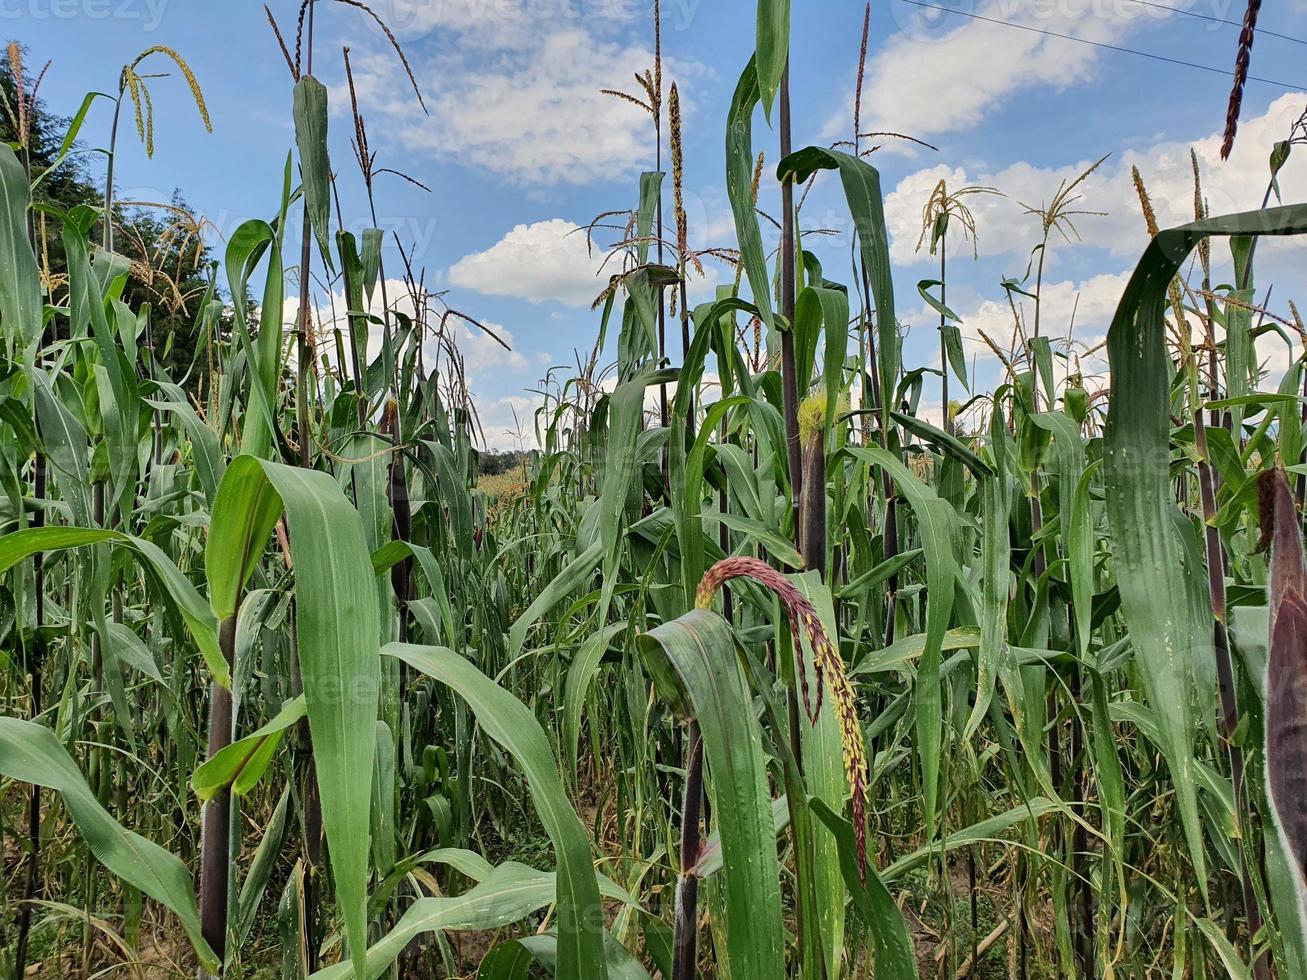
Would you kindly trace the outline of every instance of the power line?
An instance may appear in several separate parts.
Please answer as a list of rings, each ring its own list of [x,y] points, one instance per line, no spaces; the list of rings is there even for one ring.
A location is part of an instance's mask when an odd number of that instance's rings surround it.
[[[1242,22],[1233,21],[1187,9],[1156,2],[1152,0],[1128,0],[1134,3],[1224,25],[1242,29]],[[1259,26],[1254,33],[1258,35],[1273,37],[1294,43],[1307,45],[1307,40],[1291,36],[1265,29]]]
[[[1030,32],[1142,57],[1170,64],[1197,69],[1229,77],[1233,77],[1233,72],[1207,65],[1182,60],[1138,50],[1096,41],[994,18],[975,13],[916,0],[900,0],[905,3]],[[1304,91],[1303,86],[1250,75],[1246,79],[1294,91]]]

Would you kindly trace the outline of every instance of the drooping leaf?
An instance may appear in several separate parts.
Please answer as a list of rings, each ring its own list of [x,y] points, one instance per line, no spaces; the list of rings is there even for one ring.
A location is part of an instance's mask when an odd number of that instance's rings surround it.
[[[763,323],[770,330],[773,326],[770,280],[755,205],[753,189],[754,158],[752,144],[752,114],[759,100],[759,85],[755,58],[746,65],[735,90],[729,112],[726,137],[727,194],[731,205],[741,258],[754,304]]]
[[[305,700],[302,695],[287,702],[274,718],[249,735],[225,747],[208,759],[196,769],[191,778],[191,785],[198,799],[206,802],[226,787],[236,796],[244,795],[257,783],[270,764],[285,732],[306,716]]]
[[[1163,740],[1161,747],[1175,784],[1177,804],[1199,888],[1206,895],[1207,884],[1205,848],[1193,774],[1194,720],[1191,713],[1186,658],[1208,650],[1207,630],[1196,621],[1191,596],[1181,576],[1181,549],[1171,517],[1174,499],[1169,473],[1171,359],[1166,348],[1165,310],[1167,289],[1191,250],[1207,235],[1286,235],[1307,232],[1307,205],[1213,218],[1161,232],[1150,242],[1126,287],[1109,330],[1107,346],[1112,379],[1103,449],[1108,518],[1114,532],[1114,558],[1122,605],[1148,699],[1157,713]]]
[[[884,207],[878,171],[864,160],[843,152],[812,146],[794,152],[777,166],[778,180],[792,179],[801,184],[819,169],[834,169],[839,172],[849,210],[857,231],[858,242],[870,283],[876,319],[881,392],[894,392],[900,364],[900,342],[895,308]],[[894,399],[884,398],[882,423],[888,428]]]
[[[324,262],[328,268],[334,270],[330,252],[330,193],[331,173],[327,144],[328,116],[328,93],[326,87],[311,75],[303,75],[296,84],[294,89],[293,112],[297,145],[300,153],[300,168],[308,219]]]
[[[837,842],[841,871],[855,908],[873,937],[875,976],[884,980],[916,980],[918,975],[914,948],[901,912],[873,865],[868,865],[865,885],[860,876],[857,848],[852,826],[822,801],[814,798],[810,803],[813,811]]]
[[[218,958],[203,938],[192,877],[182,862],[169,851],[118,824],[98,801],[70,756],[48,728],[34,722],[0,716],[0,774],[17,781],[39,785],[58,792],[91,852],[107,869],[165,906],[178,917],[202,965],[213,974],[219,971]]]
[[[202,654],[213,679],[222,686],[230,687],[230,673],[218,645],[216,620],[208,605],[164,551],[152,542],[109,529],[48,526],[29,528],[0,537],[0,573],[35,554],[96,545],[107,542],[122,546],[134,553],[159,581],[185,623]]]
[[[896,487],[907,499],[916,515],[926,562],[927,581],[926,640],[918,670],[916,704],[916,733],[922,764],[922,776],[927,837],[933,837],[936,826],[942,730],[942,710],[940,686],[940,658],[946,631],[953,607],[955,585],[958,569],[955,547],[958,533],[956,512],[892,453],[873,447],[850,447],[849,451],[854,457],[888,470]]]
[[[383,648],[386,655],[402,660],[416,670],[454,689],[469,704],[482,729],[514,758],[526,778],[537,812],[554,845],[558,871],[556,888],[547,888],[550,895],[556,897],[560,940],[558,976],[564,980],[603,980],[607,976],[602,947],[602,911],[589,843],[583,827],[567,797],[547,738],[532,713],[520,702],[451,650],[396,643]],[[505,921],[512,921],[525,915],[529,908]],[[398,952],[407,940],[392,948]]]

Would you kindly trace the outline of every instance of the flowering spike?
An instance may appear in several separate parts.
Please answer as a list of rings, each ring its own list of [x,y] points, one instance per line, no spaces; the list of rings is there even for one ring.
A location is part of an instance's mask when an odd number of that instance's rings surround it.
[[[824,686],[829,682],[841,735],[843,758],[851,790],[855,832],[862,882],[866,881],[865,799],[865,774],[867,766],[864,741],[856,712],[856,700],[844,663],[811,601],[785,576],[761,560],[750,557],[731,557],[717,562],[706,572],[697,590],[696,608],[709,608],[717,591],[730,579],[743,577],[752,579],[772,591],[780,600],[786,612],[794,645],[801,648],[801,637],[806,633],[812,652],[817,685],[816,707],[810,705],[806,671],[799,671],[801,692],[809,719],[814,725],[821,709]]]

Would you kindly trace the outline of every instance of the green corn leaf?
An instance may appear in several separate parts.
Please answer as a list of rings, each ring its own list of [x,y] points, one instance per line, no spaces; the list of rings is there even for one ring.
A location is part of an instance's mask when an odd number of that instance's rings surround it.
[[[146,403],[156,409],[174,414],[181,423],[190,442],[191,458],[207,503],[212,507],[226,464],[221,452],[216,434],[186,401],[184,393],[174,386],[160,386],[168,389],[169,399],[146,399]]]
[[[756,49],[757,79],[764,111],[769,118],[789,56],[790,0],[759,0],[757,11]]]
[[[872,936],[875,964],[875,976],[884,980],[915,980],[918,976],[915,951],[901,912],[874,866],[868,863],[866,884],[862,883],[856,842],[852,825],[820,799],[813,798],[810,802],[813,812],[827,828],[837,844],[841,872],[856,909]]]
[[[108,870],[176,913],[203,967],[214,974],[219,971],[219,961],[202,936],[193,880],[183,863],[169,851],[118,824],[100,804],[71,757],[49,729],[36,723],[9,717],[0,717],[0,774],[17,781],[39,785],[58,792],[92,853]]]
[[[752,114],[759,100],[759,84],[755,58],[745,67],[734,93],[728,117],[726,140],[726,181],[741,257],[753,301],[760,318],[769,331],[774,327],[771,300],[771,285],[753,195],[754,158],[752,144]]]
[[[306,214],[325,264],[334,271],[330,250],[330,196],[331,174],[327,143],[328,117],[328,93],[326,87],[312,75],[305,75],[295,84],[293,106],[296,140],[300,155],[300,167],[306,205]]]
[[[609,977],[613,980],[649,980],[649,974],[632,954],[606,931],[604,937],[604,953]],[[558,946],[556,935],[551,932],[529,936],[517,941],[519,946],[529,954],[535,962],[552,974],[557,976]]]
[[[46,553],[107,543],[123,546],[138,557],[145,567],[152,571],[177,609],[199,648],[213,679],[222,686],[230,688],[230,673],[218,644],[216,620],[208,605],[168,556],[154,543],[113,530],[56,526],[48,526],[12,532],[0,538],[0,573],[37,553]]]
[[[251,462],[255,457],[238,457],[226,471],[215,497],[205,555],[205,568],[214,615],[220,623],[234,615],[242,592],[284,508],[261,468]]]
[[[968,392],[972,391],[965,355],[963,348],[960,328],[952,324],[945,324],[940,329],[943,335],[949,366]]]
[[[771,557],[782,564],[794,568],[801,568],[804,563],[801,555],[788,538],[774,528],[759,521],[728,513],[713,511],[705,511],[701,519],[720,523],[754,541]]]
[[[38,430],[43,447],[54,470],[64,478],[60,480],[62,493],[75,525],[85,527],[92,523],[91,495],[87,448],[90,443],[90,438],[83,423],[69,409],[60,398],[53,379],[37,368],[27,375],[31,382]]]
[[[90,109],[97,98],[113,100],[113,96],[102,92],[88,92],[77,110],[71,118],[63,139],[55,156],[48,166],[31,181],[33,191],[62,164],[76,144],[78,135]]]
[[[779,874],[770,797],[767,789],[762,737],[729,625],[714,612],[697,609],[640,637],[641,651],[662,695],[675,705],[681,705],[699,722],[724,860],[721,880],[726,909],[726,946],[724,954],[733,977],[781,978],[784,974]]]
[[[5,339],[5,347],[11,353],[25,350],[40,339],[43,307],[39,272],[28,234],[28,212],[30,196],[27,177],[22,165],[8,144],[0,144],[0,331]]]
[[[713,403],[703,417],[697,436],[687,453],[684,449],[684,440],[678,440],[670,454],[671,479],[673,484],[677,540],[681,551],[681,581],[684,592],[683,601],[688,605],[705,570],[703,520],[704,483],[708,449],[717,427],[732,409],[748,404],[752,399],[737,394]]]
[[[568,669],[564,697],[563,744],[569,771],[575,774],[579,772],[579,747],[582,709],[601,661],[609,645],[616,636],[627,628],[626,622],[611,625],[589,637],[579,649]]]
[[[381,253],[384,240],[384,230],[377,228],[366,228],[362,230],[361,243],[361,254],[363,277],[362,285],[370,303],[374,292],[377,287],[381,266]]]
[[[1169,475],[1171,361],[1166,346],[1164,314],[1167,287],[1190,252],[1204,236],[1252,233],[1279,235],[1307,233],[1307,205],[1209,219],[1159,233],[1145,251],[1126,288],[1109,330],[1107,345],[1112,381],[1104,443],[1104,470],[1109,520],[1114,531],[1114,557],[1122,604],[1145,689],[1159,722],[1161,745],[1175,784],[1178,808],[1200,892],[1207,896],[1206,856],[1193,774],[1193,750],[1197,736],[1190,706],[1188,657],[1210,652],[1209,629],[1201,626],[1182,578],[1181,546],[1170,520],[1175,498]]]
[[[840,708],[828,687],[815,723],[801,720],[804,789],[809,796],[809,802],[823,805],[832,812],[845,810],[850,791],[842,749],[842,738],[836,713]],[[833,964],[840,962],[845,947],[845,913],[847,877],[843,870],[844,859],[836,836],[814,832],[812,851],[812,872],[816,919],[819,923],[825,962]],[[832,596],[816,571],[788,576],[813,605],[828,636],[838,637]],[[813,653],[805,636],[794,639],[803,647],[803,656],[799,661],[810,690],[817,684]],[[855,880],[858,880],[856,853],[854,857]]]
[[[554,845],[558,870],[556,893],[560,939],[558,976],[564,980],[602,980],[607,976],[602,947],[602,911],[589,842],[563,787],[548,740],[534,716],[523,704],[449,649],[395,643],[384,647],[385,654],[454,689],[469,705],[483,730],[514,758],[526,778],[536,810]],[[523,917],[530,909],[511,916],[506,922]]]
[[[267,825],[241,887],[232,916],[231,932],[238,947],[243,945],[255,923],[263,897],[279,858],[284,840],[292,788],[288,785],[283,791]]]
[[[123,346],[132,315],[116,296],[123,283],[118,279],[126,275],[128,264],[125,258],[100,252],[92,263],[89,233],[100,212],[86,205],[77,205],[65,215],[62,238],[68,267],[70,306],[85,312],[98,357],[92,368],[109,471],[108,492],[105,506],[110,512],[136,488],[142,413],[137,378]],[[106,304],[112,308],[114,315],[112,323]]]
[[[585,550],[572,559],[540,593],[527,609],[512,624],[509,634],[509,650],[515,657],[523,648],[527,633],[531,626],[593,575],[604,554],[603,541],[596,541]]]
[[[355,975],[374,980],[384,974],[414,938],[433,931],[485,930],[501,928],[523,919],[550,904],[556,895],[555,876],[511,861],[495,869],[489,877],[458,897],[422,897],[408,907],[394,928],[368,950],[366,971],[354,975],[349,963],[337,964],[314,973],[313,980],[345,980]]]
[[[967,466],[980,479],[993,473],[992,467],[962,441],[914,415],[895,410],[890,415],[908,432],[932,445],[943,453],[953,457]]]
[[[366,891],[370,848],[369,820],[380,675],[379,665],[380,623],[375,590],[363,586],[375,580],[359,516],[330,475],[241,455],[230,464],[220,487],[206,553],[206,568],[226,616],[273,524],[285,511],[295,576],[296,630],[304,695],[330,858],[352,960],[361,975],[366,951]]]
[[[1028,821],[1035,820],[1062,809],[1064,805],[1039,797],[1034,797],[1026,803],[1019,804],[1004,812],[944,836],[937,843],[919,848],[893,862],[881,872],[881,878],[888,885],[899,880],[905,875],[922,867],[940,854],[981,842],[1001,839],[1000,835]]]
[[[777,175],[779,180],[791,179],[801,184],[819,169],[833,169],[839,172],[849,210],[858,232],[858,241],[869,279],[876,318],[881,392],[893,392],[900,365],[900,341],[896,316],[884,208],[878,171],[860,158],[842,152],[811,146],[792,153],[778,164]],[[883,423],[888,429],[893,399],[885,398],[883,407]]]
[[[230,788],[235,796],[243,795],[255,786],[270,764],[285,732],[306,716],[305,700],[302,695],[287,702],[274,718],[251,734],[225,747],[198,767],[191,778],[191,785],[198,799],[208,801],[225,788]]]
[[[958,533],[956,512],[902,463],[896,455],[877,448],[850,447],[848,452],[856,458],[880,467],[887,471],[916,514],[926,560],[927,580],[926,642],[918,669],[916,707],[916,732],[921,761],[927,838],[933,838],[936,824],[939,783],[942,718],[940,683],[940,659],[944,639],[953,607],[955,586],[958,570],[955,548]]]
[[[232,304],[236,330],[247,364],[247,409],[243,425],[244,449],[252,455],[266,457],[274,440],[280,443],[275,408],[275,394],[280,358],[281,324],[283,291],[281,259],[278,233],[269,223],[253,219],[239,225],[228,244],[225,257],[226,272],[232,291]],[[269,256],[258,338],[251,336],[245,292],[248,281],[264,254]]]

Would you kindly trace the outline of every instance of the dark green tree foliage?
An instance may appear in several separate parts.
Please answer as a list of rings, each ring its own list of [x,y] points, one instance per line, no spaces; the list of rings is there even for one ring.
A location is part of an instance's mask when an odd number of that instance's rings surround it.
[[[203,239],[204,224],[178,189],[169,200],[125,204],[114,208],[115,248],[133,263],[123,298],[133,310],[150,309],[150,342],[170,379],[180,380],[185,376],[200,341],[195,325],[199,305],[205,292],[211,250]],[[79,143],[59,166],[42,179],[34,195],[37,250],[45,288],[58,298],[66,286],[67,267],[58,220],[41,208],[64,212],[80,204],[103,208],[103,194],[89,165],[103,157]],[[22,51],[29,135],[27,161],[34,180],[49,171],[57,156],[71,119],[52,112],[43,100],[33,96],[33,81],[40,68]],[[0,87],[3,109],[0,113],[0,140],[18,145],[17,84],[10,59],[0,57]]]
[[[538,453],[517,451],[513,450],[504,451],[487,450],[478,454],[479,473],[484,476],[498,475],[513,470],[521,471],[526,467],[533,464],[536,460]]]

